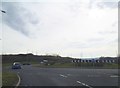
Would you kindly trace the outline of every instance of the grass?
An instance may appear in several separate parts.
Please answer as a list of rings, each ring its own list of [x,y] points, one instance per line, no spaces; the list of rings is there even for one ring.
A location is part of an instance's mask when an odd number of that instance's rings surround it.
[[[18,82],[18,78],[16,73],[8,72],[3,72],[2,75],[2,86],[16,86],[14,85]]]
[[[39,64],[41,62],[36,62],[32,61],[29,63],[34,65],[35,64]]]
[[[3,68],[4,67],[7,67],[12,66],[13,63],[2,63]]]
[[[101,63],[103,64],[99,63],[94,63],[96,64],[90,63],[56,63],[47,65],[45,64],[40,64],[40,62],[31,62],[33,61],[30,62],[32,66],[39,67],[46,67],[59,68],[81,68],[79,67],[86,68],[101,68],[105,69],[103,68],[113,69],[117,69],[118,68],[118,64],[112,63]],[[12,66],[13,63],[5,63],[1,66],[6,67]],[[23,63],[25,62],[21,62],[21,64]],[[120,63],[119,66],[120,68]]]
[[[67,67],[65,68],[75,67],[74,64],[75,63],[56,63],[52,65],[49,66],[54,67],[63,67],[61,68]]]
[[[32,66],[39,67],[51,67],[56,68],[54,67],[58,68],[71,67],[73,67],[73,63],[66,63],[62,64],[60,63],[56,63],[51,65],[39,64],[35,64]]]
[[[0,86],[2,86],[2,72],[0,72]]]
[[[18,82],[18,78],[16,73],[11,72],[7,71],[3,71],[2,74],[2,86],[16,86],[14,85]],[[2,63],[2,67],[4,68],[5,67],[11,67],[13,63]]]
[[[51,65],[39,64],[35,64],[32,66],[39,67],[47,67],[60,68],[98,68],[105,69],[103,68],[107,69],[105,68],[112,69],[117,69],[118,68],[118,64],[111,63],[110,65],[110,63],[100,64],[97,63],[93,65],[92,63],[78,63],[80,64],[72,63],[56,63]]]
[[[103,67],[108,68],[113,68],[111,69],[118,68],[118,64],[110,63],[106,64],[105,63]]]

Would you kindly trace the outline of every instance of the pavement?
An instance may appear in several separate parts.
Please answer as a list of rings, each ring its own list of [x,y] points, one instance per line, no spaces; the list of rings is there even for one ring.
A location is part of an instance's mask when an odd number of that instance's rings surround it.
[[[20,77],[21,81],[20,86],[84,86],[88,88],[94,88],[94,86],[118,86],[118,77],[119,79],[118,73],[118,69],[88,69],[72,68],[44,68],[34,67],[31,65],[25,65],[21,68],[23,69],[16,69],[11,71],[18,73]]]

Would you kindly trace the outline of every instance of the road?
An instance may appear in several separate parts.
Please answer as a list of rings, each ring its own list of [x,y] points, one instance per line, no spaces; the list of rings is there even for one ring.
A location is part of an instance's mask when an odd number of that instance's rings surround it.
[[[30,65],[25,65],[21,68],[23,69],[11,70],[18,73],[21,79],[20,87],[21,86],[85,86],[89,88],[94,88],[94,86],[118,86],[118,70],[116,69],[88,69],[72,68],[44,68],[34,67]]]

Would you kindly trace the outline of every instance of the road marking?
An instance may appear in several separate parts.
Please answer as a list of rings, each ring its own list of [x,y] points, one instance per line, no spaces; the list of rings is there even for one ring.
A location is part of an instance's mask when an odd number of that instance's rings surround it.
[[[116,75],[115,75],[104,73],[104,74],[109,76],[113,78],[120,77],[120,76]]]
[[[90,88],[94,88],[86,84],[79,81],[77,81],[77,83],[82,84],[82,85]]]
[[[71,76],[71,74],[67,74],[67,76]]]
[[[81,84],[81,82],[79,81],[76,82]]]
[[[21,80],[19,75],[17,73],[18,81],[15,87],[16,88],[20,85]]]
[[[111,75],[110,77],[114,78],[119,77],[118,75]]]
[[[88,77],[100,77],[100,75],[88,75]]]
[[[59,75],[66,78],[67,76],[61,74]]]
[[[104,73],[106,75],[110,75],[112,74]]]

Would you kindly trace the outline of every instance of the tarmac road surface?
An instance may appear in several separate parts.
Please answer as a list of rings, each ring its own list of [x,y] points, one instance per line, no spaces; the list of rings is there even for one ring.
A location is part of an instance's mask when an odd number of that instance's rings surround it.
[[[18,73],[21,79],[20,87],[21,86],[85,86],[89,88],[94,88],[94,86],[118,86],[118,77],[119,79],[118,73],[118,69],[88,69],[72,68],[44,68],[34,67],[31,65],[26,65],[22,67],[22,69],[11,70]]]

